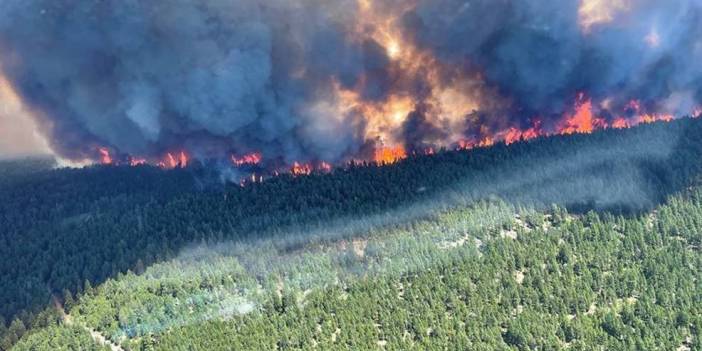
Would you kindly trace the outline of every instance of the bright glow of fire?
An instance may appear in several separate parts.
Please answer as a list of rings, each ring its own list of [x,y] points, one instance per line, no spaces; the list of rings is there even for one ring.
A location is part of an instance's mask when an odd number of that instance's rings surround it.
[[[383,147],[376,149],[374,157],[374,161],[380,164],[391,164],[403,159],[407,157],[406,150],[401,146],[396,146],[394,147]]]
[[[598,130],[609,128],[620,129],[632,127],[637,125],[658,122],[671,122],[674,118],[673,114],[647,112],[641,101],[635,99],[628,102],[620,113],[608,120],[599,116],[599,109],[608,111],[609,116],[612,112],[612,99],[606,99],[596,104],[583,91],[577,95],[570,111],[565,113],[559,122],[553,123],[549,129],[545,128],[540,118],[533,118],[529,128],[514,126],[498,130],[492,130],[485,126],[481,126],[479,136],[459,139],[451,145],[458,150],[463,150],[491,146],[499,142],[509,145],[517,142],[531,140],[542,136],[580,134],[588,134]],[[382,140],[375,147],[371,160],[379,165],[390,165],[408,157],[408,152],[403,145],[397,144],[384,146]],[[134,166],[151,163],[166,169],[186,167],[190,160],[185,150],[175,153],[168,152],[161,160],[154,162],[148,159],[129,156],[127,164]],[[366,111],[370,115],[376,115],[380,119],[388,113],[379,109],[388,108],[392,111],[408,112],[413,102],[410,98],[390,98],[388,104],[363,104],[358,100],[358,108]],[[326,173],[333,171],[333,165],[324,161],[315,162],[294,162],[288,170],[293,176],[306,176],[315,172]],[[240,156],[230,155],[231,163],[236,167],[260,165],[265,161],[260,151]],[[106,146],[98,148],[100,164],[123,164],[119,160],[114,158]],[[253,174],[248,178],[243,179],[241,185],[263,181],[263,176]],[[412,150],[412,154],[432,155],[436,152],[432,146],[421,150]],[[702,117],[702,105],[690,112],[692,117]],[[358,98],[352,91],[345,91],[350,100]],[[276,170],[272,175],[279,175]]]
[[[187,154],[183,151],[177,153],[173,153],[169,152],[165,155],[164,159],[158,163],[159,166],[166,169],[183,168],[187,167],[189,160]]]
[[[578,10],[580,25],[584,32],[590,32],[594,26],[609,23],[615,20],[618,14],[627,11],[630,7],[630,0],[581,0],[579,11]]]
[[[613,119],[609,122],[596,114],[592,100],[583,93],[579,93],[573,107],[573,112],[565,114],[554,130],[550,131],[543,130],[541,121],[537,119],[530,128],[525,130],[514,127],[485,136],[479,139],[463,139],[456,144],[458,149],[462,150],[475,148],[492,146],[496,142],[501,141],[508,145],[520,141],[530,140],[541,136],[579,134],[588,134],[598,130],[609,128],[620,129],[628,128],[638,125],[659,122],[669,122],[675,119],[672,114],[660,113],[647,113],[639,100],[632,100],[627,104],[625,113]],[[692,111],[691,117],[702,116],[702,107],[698,107]],[[606,100],[599,105],[609,109],[610,101]]]
[[[521,130],[512,126],[504,135],[502,139],[508,145],[521,141],[526,141],[534,139],[543,134],[541,130],[541,120],[536,120],[533,126],[525,130]]]
[[[559,128],[559,134],[590,133],[597,129],[601,129],[607,126],[606,120],[593,116],[593,110],[592,101],[586,98],[584,94],[580,92],[576,101],[575,112],[572,116],[566,117]]]
[[[314,169],[312,165],[308,163],[302,163],[294,162],[294,163],[290,171],[294,176],[310,175],[313,171]]]
[[[104,147],[100,147],[98,150],[100,154],[100,162],[105,165],[113,164],[113,160],[108,149]]]
[[[641,102],[638,100],[633,100],[628,103],[627,108],[633,112],[635,116],[630,122],[629,120],[629,126],[640,124],[652,123],[660,121],[671,122],[674,118],[672,114],[653,114],[644,112],[641,106]]]
[[[355,87],[344,87],[338,82],[333,82],[333,92],[335,96],[336,108],[339,115],[353,114],[362,116],[365,124],[365,139],[378,141],[376,147],[382,149],[375,155],[374,160],[380,163],[391,163],[406,156],[406,152],[396,152],[404,146],[403,127],[413,112],[421,114],[422,122],[442,130],[449,130],[456,133],[439,140],[434,139],[421,141],[431,145],[447,147],[452,145],[463,138],[460,131],[465,130],[468,122],[465,116],[479,109],[480,103],[485,93],[481,76],[467,76],[463,69],[440,63],[433,54],[418,47],[403,33],[401,22],[403,15],[415,7],[415,1],[407,1],[389,11],[371,0],[357,0],[359,12],[356,23],[348,31],[351,40],[361,43],[371,40],[383,47],[390,61],[388,71],[391,76],[389,92],[383,99],[370,101],[364,98],[363,92],[369,77],[361,77]],[[424,82],[427,86],[421,99],[417,98],[416,86],[419,81]]]
[[[538,116],[532,116],[531,125],[506,125],[490,126],[472,113],[486,106],[508,106],[509,102],[503,101],[496,92],[489,91],[480,73],[465,73],[465,69],[441,62],[431,53],[416,45],[403,32],[401,22],[405,14],[417,5],[413,0],[403,1],[390,11],[372,0],[356,0],[359,14],[346,32],[350,40],[362,44],[372,41],[383,47],[389,61],[388,94],[379,99],[369,100],[363,95],[372,77],[360,76],[354,86],[346,86],[331,77],[332,99],[324,99],[324,112],[332,116],[363,116],[365,140],[374,141],[374,151],[367,159],[383,165],[395,163],[407,157],[410,145],[405,144],[404,127],[411,116],[419,116],[421,122],[449,134],[438,137],[424,136],[439,139],[419,140],[419,144],[432,145],[423,151],[409,150],[413,152],[434,153],[434,147],[452,147],[462,149],[491,146],[499,142],[510,144],[549,135],[587,133],[606,128],[628,128],[638,124],[673,120],[670,114],[651,113],[637,100],[632,100],[626,107],[626,111],[612,111],[613,99],[593,102],[585,93],[578,93],[572,108],[562,116],[561,120],[544,125]],[[578,11],[580,27],[587,34],[596,26],[616,21],[631,8],[631,0],[581,0]],[[168,169],[188,166],[189,159],[185,151],[168,153],[160,160],[137,158],[129,158],[129,165],[153,163]],[[294,162],[288,171],[296,176],[308,175],[314,172],[331,172],[332,165],[319,159],[312,162]],[[237,167],[261,165],[265,160],[259,151],[244,155],[230,155],[231,163]],[[644,40],[652,49],[660,45],[662,39],[654,27]],[[100,161],[107,164],[115,163],[107,148],[100,148]],[[308,71],[302,67],[294,76],[303,80]],[[603,118],[601,110],[607,110],[616,117]],[[417,82],[423,82],[421,98],[416,90]],[[262,177],[251,176],[250,182],[262,181]],[[702,115],[701,108],[694,112],[693,116]],[[477,130],[472,133],[465,133],[469,130]]]
[[[129,162],[131,166],[135,166],[147,164],[147,160],[143,158],[134,157],[130,157]]]
[[[345,85],[333,77],[329,77],[332,97],[324,96],[319,109],[330,116],[362,116],[364,135],[357,136],[364,141],[371,141],[373,151],[364,154],[365,161],[373,161],[379,164],[391,164],[406,158],[409,153],[434,154],[434,148],[449,147],[464,149],[490,146],[500,142],[511,144],[547,135],[587,133],[606,128],[628,128],[638,124],[672,120],[674,115],[655,112],[639,100],[632,100],[623,111],[615,111],[612,106],[616,104],[615,98],[594,101],[584,93],[578,94],[572,107],[557,120],[535,116],[508,116],[513,117],[532,117],[529,125],[509,121],[518,118],[506,118],[499,107],[503,107],[512,113],[510,101],[506,101],[485,82],[480,72],[468,73],[464,66],[474,62],[445,62],[415,43],[405,30],[403,23],[406,14],[417,6],[417,0],[398,1],[392,8],[385,7],[388,2],[369,0],[351,0],[356,2],[359,11],[352,21],[342,23],[350,41],[363,45],[372,42],[380,46],[387,56],[388,62],[384,70],[383,91],[388,93],[376,99],[368,99],[367,88],[375,83],[372,76],[360,76],[353,84]],[[634,0],[579,0],[578,23],[586,35],[598,26],[609,23],[617,25],[634,4]],[[120,150],[111,146],[91,150],[91,163],[137,165],[152,164],[169,169],[187,167],[190,161],[188,153],[196,150],[172,151],[165,154],[130,156],[115,154]],[[243,155],[229,155],[232,165],[238,167],[262,165],[255,170],[277,166],[288,168],[293,175],[307,175],[317,171],[330,172],[333,165],[318,159],[307,162],[281,165],[280,159],[266,161],[260,151]],[[422,140],[406,142],[405,128],[410,117],[417,117],[424,127],[435,127],[443,133],[439,137],[431,133],[422,134]],[[5,101],[12,105],[21,105],[21,100],[5,78],[0,73],[0,108]],[[644,38],[636,37],[652,48],[659,47],[667,37],[654,26]],[[309,72],[307,67],[300,67],[293,76],[303,80]],[[490,122],[475,112],[480,110],[495,112]],[[702,107],[693,111],[693,116],[702,115]],[[356,155],[344,155],[348,158],[333,162],[343,162]],[[263,178],[252,175],[251,182]],[[413,150],[414,146],[425,150]]]
[[[318,168],[321,172],[328,173],[332,171],[333,170],[333,166],[329,163],[325,162],[321,162]]]
[[[292,167],[290,169],[290,173],[295,176],[304,176],[309,175],[315,172],[322,173],[328,173],[332,171],[333,167],[330,163],[322,161],[315,164],[311,163],[306,163],[294,162]]]
[[[611,123],[612,128],[619,129],[629,128],[630,127],[630,123],[624,118],[620,117],[618,117]]]
[[[263,158],[261,153],[257,152],[238,157],[234,155],[231,155],[231,160],[234,165],[238,167],[248,165],[259,165]]]
[[[493,146],[495,142],[494,138],[488,136],[478,140],[460,140],[457,144],[457,150],[468,150],[476,148],[487,147]]]
[[[341,89],[339,84],[335,84],[342,111],[362,114],[365,118],[366,124],[366,138],[371,139],[378,139],[385,143],[397,143],[401,141],[393,135],[396,131],[401,129],[407,117],[415,108],[415,103],[412,97],[408,95],[403,96],[399,95],[390,95],[386,101],[378,103],[370,102],[366,102],[358,92],[354,91]]]

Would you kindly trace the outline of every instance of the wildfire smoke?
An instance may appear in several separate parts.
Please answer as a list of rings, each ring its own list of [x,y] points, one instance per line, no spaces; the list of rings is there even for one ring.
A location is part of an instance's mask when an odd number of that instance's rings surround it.
[[[184,167],[194,160],[219,159],[234,167],[264,168],[306,174],[357,159],[389,164],[415,153],[427,153],[442,148],[468,148],[533,139],[542,135],[584,133],[604,128],[622,128],[699,113],[702,100],[702,24],[702,4],[693,0],[564,0],[349,0],[215,1],[189,0],[174,2],[107,1],[66,3],[44,0],[4,0],[0,6],[0,75],[3,89],[21,104],[31,108],[54,153],[69,159],[137,165],[148,163],[168,168]]]

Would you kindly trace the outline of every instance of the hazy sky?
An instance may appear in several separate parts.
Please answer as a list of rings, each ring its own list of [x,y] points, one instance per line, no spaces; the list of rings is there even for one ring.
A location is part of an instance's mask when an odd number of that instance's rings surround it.
[[[22,156],[51,153],[44,138],[36,131],[36,125],[32,119],[30,114],[22,105],[20,100],[4,78],[0,74],[0,158],[10,158],[18,156]]]

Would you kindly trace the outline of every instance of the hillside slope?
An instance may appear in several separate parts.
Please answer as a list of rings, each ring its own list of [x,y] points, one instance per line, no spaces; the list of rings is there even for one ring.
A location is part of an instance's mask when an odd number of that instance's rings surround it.
[[[91,326],[127,350],[396,349],[461,349],[482,350],[513,349],[562,349],[587,350],[601,345],[604,349],[685,350],[702,348],[702,191],[696,190],[688,197],[675,197],[654,212],[628,219],[593,213],[576,217],[559,208],[546,214],[497,202],[485,202],[448,211],[434,217],[365,232],[350,240],[311,242],[293,251],[280,250],[272,241],[195,246],[175,259],[149,267],[142,275],[124,274],[86,292],[76,303],[71,303],[71,316],[81,324]],[[81,335],[71,334],[72,327],[59,323],[26,336],[13,350],[43,350],[45,345],[72,345]]]
[[[435,270],[464,271],[463,261],[487,258],[484,246],[471,245],[471,241],[508,242],[527,229],[513,215],[525,211],[539,218],[563,212],[549,210],[554,203],[578,215],[597,209],[606,226],[621,226],[621,221],[646,222],[645,213],[694,183],[702,168],[702,120],[685,119],[670,123],[645,125],[627,130],[608,130],[590,135],[561,136],[477,150],[442,152],[432,156],[414,157],[391,166],[360,165],[305,177],[283,176],[242,188],[232,184],[223,185],[205,168],[165,171],[150,167],[97,167],[81,170],[32,170],[28,172],[4,172],[0,186],[0,241],[1,271],[0,314],[8,321],[0,324],[1,348],[7,349],[28,329],[32,330],[18,347],[40,340],[82,333],[54,326],[60,318],[50,305],[52,295],[67,301],[72,315],[126,347],[144,347],[152,339],[167,350],[172,333],[194,333],[202,323],[229,328],[228,318],[251,320],[256,331],[279,342],[285,338],[261,326],[299,319],[305,309],[286,315],[296,293],[308,291],[310,301],[327,302],[330,293],[353,297],[345,288],[355,286],[361,290],[411,277],[433,280]],[[695,217],[672,218],[676,232],[699,229]],[[537,237],[579,235],[568,226],[553,233],[546,229],[528,231]],[[562,216],[561,221],[589,227],[587,217]],[[483,211],[481,217],[497,219],[476,225],[468,219],[474,211]],[[505,322],[498,328],[504,344],[499,344],[496,333],[484,345],[510,345],[501,334]],[[446,285],[448,296],[465,296],[464,290]],[[290,284],[282,269],[301,270]],[[494,297],[493,286],[468,285]],[[642,256],[611,264],[645,264]],[[362,320],[363,310],[349,309],[349,318]],[[290,330],[294,333],[317,333],[316,327]],[[531,253],[546,248],[525,245],[519,249]],[[578,269],[587,273],[595,270],[589,261]],[[366,259],[377,257],[388,264],[367,264]],[[142,301],[137,286],[145,286],[147,303]],[[695,247],[695,232],[687,232],[689,244]],[[502,269],[505,262],[479,262]],[[652,230],[650,234],[669,240],[668,234]],[[696,200],[678,200],[696,209]],[[76,294],[83,296],[76,307],[71,301]],[[564,316],[559,310],[538,315]],[[398,347],[397,340],[376,339]],[[508,265],[522,268],[524,263],[516,260]],[[694,271],[681,271],[682,276],[696,276]],[[435,290],[436,283],[426,283],[427,291]],[[567,248],[578,256],[579,245]],[[691,259],[699,260],[698,251],[692,250]],[[199,263],[215,260],[204,269]],[[271,320],[272,309],[281,314]],[[552,229],[561,224],[546,221]],[[632,237],[646,233],[636,229]],[[630,216],[613,218],[610,213]],[[411,256],[420,262],[405,262]],[[122,275],[129,270],[140,275]],[[419,307],[407,304],[408,311]],[[124,311],[111,310],[123,305]],[[119,287],[127,283],[127,292]]]

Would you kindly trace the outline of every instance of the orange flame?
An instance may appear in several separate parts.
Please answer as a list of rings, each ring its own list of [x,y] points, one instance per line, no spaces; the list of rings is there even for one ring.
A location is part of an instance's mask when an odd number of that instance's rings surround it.
[[[636,116],[632,118],[628,125],[646,124],[661,121],[670,122],[675,118],[670,114],[654,114],[642,112],[642,106],[640,100],[632,100],[627,104],[626,108],[636,114]]]
[[[235,155],[231,155],[231,160],[234,165],[238,166],[251,165],[255,165],[259,164],[262,160],[262,154],[258,152],[254,153],[253,153],[245,155],[241,157],[236,157]]]
[[[375,162],[382,165],[395,163],[407,157],[406,151],[404,147],[400,146],[394,147],[382,147],[375,150],[374,159]]]
[[[541,120],[535,120],[533,126],[525,130],[521,130],[512,126],[506,133],[504,133],[503,141],[508,145],[521,141],[525,141],[534,139],[543,134],[541,130]]]
[[[168,152],[164,158],[164,160],[158,163],[158,166],[169,169],[179,168],[183,168],[187,167],[189,161],[188,157],[184,151],[179,152],[181,153],[175,154]]]
[[[424,141],[438,147],[449,146],[461,138],[460,131],[465,130],[468,122],[466,116],[478,110],[483,101],[498,104],[494,92],[486,92],[484,81],[479,73],[466,73],[461,67],[439,62],[433,53],[416,45],[403,29],[403,16],[417,6],[417,2],[412,0],[396,4],[392,11],[388,11],[382,3],[371,0],[356,0],[360,12],[355,21],[350,27],[348,33],[350,40],[360,43],[372,41],[384,48],[390,62],[388,71],[391,76],[392,86],[385,99],[369,101],[365,98],[364,91],[368,83],[368,77],[361,76],[354,86],[350,87],[339,83],[337,78],[332,78],[333,105],[334,116],[341,116],[351,114],[363,116],[365,140],[379,140],[389,145],[403,145],[402,127],[413,112],[421,110],[426,123],[445,130],[454,131],[446,138]],[[417,81],[425,82],[427,87],[425,96],[417,100],[415,89]],[[375,160],[390,160],[395,158],[379,157]]]
[[[569,117],[566,116],[564,120],[559,127],[557,133],[560,134],[588,133],[592,133],[596,129],[606,128],[607,124],[603,118],[594,117],[593,110],[592,100],[585,97],[584,93],[580,93],[579,92],[574,115]]]
[[[524,129],[514,126],[492,131],[487,125],[480,125],[479,135],[458,140],[453,144],[460,150],[491,146],[500,141],[507,145],[536,138],[542,136],[581,133],[591,133],[596,130],[610,128],[620,129],[632,127],[641,124],[663,121],[668,122],[675,118],[672,114],[645,112],[646,107],[640,101],[635,99],[628,102],[621,115],[608,121],[595,115],[595,108],[591,98],[587,97],[585,93],[579,93],[576,98],[571,113],[565,113],[562,119],[548,130],[543,129],[541,119],[533,118],[531,127]],[[380,146],[373,152],[372,159],[377,165],[387,165],[395,163],[407,157],[407,151],[403,145],[396,146]],[[330,173],[333,168],[332,164],[322,161],[312,163],[294,162],[289,171],[294,176],[310,175],[314,172]],[[156,165],[169,169],[186,167],[190,160],[184,150],[177,153],[167,153]],[[405,113],[407,106],[414,106],[412,101],[400,99],[386,105],[364,105],[359,108],[376,114],[379,119],[389,112],[382,109],[390,107],[390,112],[394,103],[404,107],[398,109]],[[229,156],[233,165],[238,166],[259,164],[264,160],[260,151],[238,157],[234,155]],[[106,164],[116,163],[107,147],[98,148],[101,163]],[[133,166],[149,163],[146,158],[128,157],[128,164]],[[262,182],[264,177],[253,174],[248,178],[244,178],[240,184]],[[597,105],[612,113],[610,99],[607,99]],[[434,145],[416,152],[431,155],[435,153]],[[702,117],[702,105],[692,110],[692,117]],[[355,92],[347,91],[343,94],[350,96]],[[270,174],[279,175],[276,170]],[[355,103],[363,103],[359,98]],[[379,138],[381,145],[383,140]]]
[[[101,147],[98,149],[101,156],[100,162],[103,164],[108,165],[113,163],[113,160],[108,149],[104,147]]]
[[[147,160],[142,158],[130,157],[129,163],[132,167],[133,166],[143,165],[147,163]]]
[[[620,117],[618,117],[611,123],[612,128],[619,129],[623,129],[628,128],[630,127],[630,123],[624,118]]]
[[[312,165],[308,163],[303,164],[296,162],[295,161],[291,169],[291,173],[296,176],[306,175],[310,175],[312,173],[313,169]]]
[[[322,172],[327,173],[331,172],[333,168],[331,164],[323,161],[324,162],[321,162],[318,169]]]

